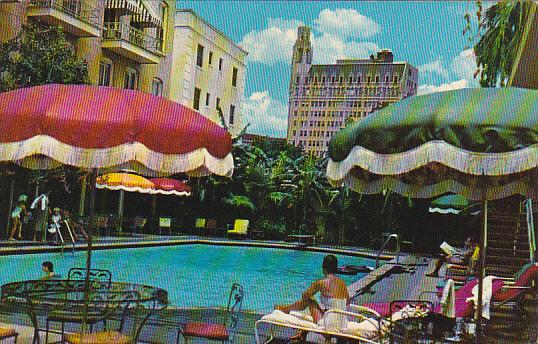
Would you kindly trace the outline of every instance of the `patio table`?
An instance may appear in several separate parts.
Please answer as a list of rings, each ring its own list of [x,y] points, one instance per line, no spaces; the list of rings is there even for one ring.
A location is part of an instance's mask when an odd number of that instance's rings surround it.
[[[121,319],[120,328],[123,327],[129,308],[134,307],[145,311],[138,320],[139,313],[135,314],[137,328],[134,330],[137,337],[146,321],[154,314],[168,305],[168,294],[166,290],[160,288],[144,285],[122,282],[91,281],[89,292],[85,294],[85,280],[29,280],[17,282],[8,283],[1,286],[1,301],[19,303],[25,308],[34,328],[34,336],[33,343],[40,343],[39,331],[43,329],[38,318],[48,319],[51,312],[62,312],[66,315],[65,322],[82,323],[83,311],[88,319],[94,315],[99,321],[120,315]],[[123,314],[116,314],[118,309],[124,309]]]

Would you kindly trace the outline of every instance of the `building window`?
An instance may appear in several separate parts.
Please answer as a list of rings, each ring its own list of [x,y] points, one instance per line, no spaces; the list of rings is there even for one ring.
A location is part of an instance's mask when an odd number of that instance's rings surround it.
[[[399,76],[395,75],[393,77],[393,83],[397,83],[398,81],[398,77]]]
[[[233,66],[232,75],[232,86],[235,87],[237,86],[237,81],[238,69],[234,67]]]
[[[230,124],[234,124],[234,117],[235,111],[235,107],[234,105],[230,105],[229,123]]]
[[[300,78],[298,75],[296,78],[296,82],[297,84],[300,83]]]
[[[371,81],[371,76],[368,76],[367,79],[367,83],[370,83]]]
[[[210,51],[209,53],[208,60],[208,64],[211,65],[212,65],[213,54],[214,53]]]
[[[387,74],[385,77],[385,83],[389,83],[389,77]]]
[[[110,84],[112,76],[112,62],[107,60],[104,60],[100,62],[99,69],[99,78],[98,85],[101,86],[110,86]]]
[[[219,58],[219,67],[218,65],[219,71],[222,71],[223,65],[223,59],[221,58]]]
[[[204,47],[202,45],[198,44],[197,51],[197,66],[202,67],[203,67],[203,55]]]
[[[349,76],[349,83],[352,83],[353,81],[353,76]]]
[[[342,83],[343,83],[343,78],[341,75],[339,78],[339,82]]]
[[[210,93],[206,93],[205,106],[208,107],[209,107],[210,99]]]
[[[137,89],[138,76],[138,72],[134,69],[128,68],[125,73],[124,86],[125,89],[129,89],[133,90]]]
[[[220,107],[220,98],[216,98],[216,109],[219,109]]]
[[[362,82],[361,81],[361,77],[362,76],[358,75],[356,81],[358,83]]]
[[[375,78],[375,83],[379,83],[379,79],[380,79],[379,75],[376,75]]]
[[[163,83],[162,80],[158,79],[159,78],[154,78],[152,82],[152,94],[156,96],[162,96]]]
[[[200,100],[201,91],[199,88],[195,88],[194,90],[193,107],[195,110],[199,110],[199,106]]]

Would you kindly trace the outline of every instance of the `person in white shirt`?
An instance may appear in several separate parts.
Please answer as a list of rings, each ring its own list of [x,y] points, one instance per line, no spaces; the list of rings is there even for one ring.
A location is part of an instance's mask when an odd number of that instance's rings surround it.
[[[30,207],[33,211],[34,216],[35,220],[34,225],[34,232],[33,241],[39,240],[40,241],[45,241],[46,236],[46,232],[45,230],[48,216],[50,215],[49,202],[48,193],[45,193],[38,196],[32,203]]]

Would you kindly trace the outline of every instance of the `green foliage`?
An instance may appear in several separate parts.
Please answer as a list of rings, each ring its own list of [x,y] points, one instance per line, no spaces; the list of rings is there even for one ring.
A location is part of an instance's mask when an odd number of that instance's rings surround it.
[[[528,0],[502,0],[487,9],[483,15],[482,1],[477,1],[477,6],[476,17],[478,21],[477,35],[472,35],[471,18],[470,14],[465,14],[466,26],[464,30],[464,35],[469,35],[469,39],[471,43],[478,37],[478,41],[474,46],[477,62],[477,69],[475,77],[480,73],[480,85],[483,87],[505,86],[512,70],[512,67],[521,41],[531,2]]]
[[[53,83],[68,84],[80,84],[88,82],[88,73],[86,63],[77,57],[73,46],[66,38],[61,28],[53,26],[43,26],[34,24],[28,26],[16,37],[0,45],[0,92],[8,91],[13,89]]]

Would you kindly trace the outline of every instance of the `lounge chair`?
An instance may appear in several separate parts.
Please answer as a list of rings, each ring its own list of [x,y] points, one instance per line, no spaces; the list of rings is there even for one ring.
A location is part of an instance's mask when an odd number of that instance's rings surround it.
[[[159,235],[163,234],[162,233],[163,228],[164,229],[168,231],[169,235],[172,235],[172,228],[171,224],[172,222],[172,218],[168,217],[160,217],[159,220]]]
[[[492,306],[496,308],[504,306],[513,307],[518,314],[520,320],[527,316],[523,303],[524,303],[526,294],[531,291],[534,283],[534,287],[537,287],[538,277],[538,264],[533,264],[521,270],[516,276],[515,283],[505,283],[501,289],[492,295]],[[523,321],[518,322],[523,324]]]
[[[242,286],[237,283],[234,283],[231,288],[226,309],[226,313],[230,315],[227,322],[223,323],[190,322],[178,329],[178,343],[180,333],[185,340],[185,342],[192,338],[203,338],[212,341],[228,342],[233,343],[235,336],[235,331],[241,312],[241,308],[244,295],[244,290]]]
[[[295,329],[305,331],[312,333],[319,334],[317,340],[327,341],[331,338],[335,338],[356,340],[362,343],[383,343],[396,322],[406,318],[421,317],[425,316],[428,312],[411,306],[407,306],[394,313],[390,318],[385,318],[375,311],[366,307],[355,305],[350,305],[350,311],[334,310],[329,310],[325,312],[322,318],[318,323],[314,323],[312,317],[299,312],[291,312],[287,314],[280,311],[276,310],[257,321],[255,325],[255,336],[257,344],[261,344],[260,328],[262,324]],[[343,317],[347,319],[345,328],[337,328],[324,326],[327,322],[328,317]],[[328,321],[334,325],[335,321]]]
[[[227,235],[247,236],[248,232],[249,220],[243,219],[236,219],[234,223],[233,229],[227,231]]]
[[[3,341],[8,339],[13,338],[13,343],[15,344],[17,343],[18,335],[20,334],[13,329],[4,327],[0,327],[0,341]]]

